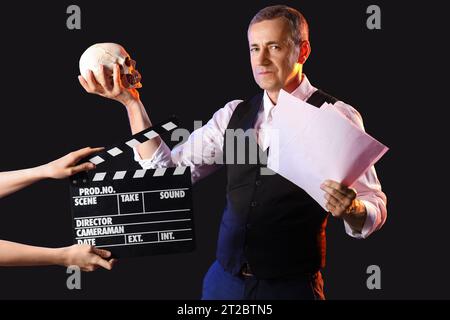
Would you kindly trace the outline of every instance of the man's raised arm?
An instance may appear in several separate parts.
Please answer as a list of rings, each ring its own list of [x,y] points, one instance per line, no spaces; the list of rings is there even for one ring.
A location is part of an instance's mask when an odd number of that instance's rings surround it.
[[[184,143],[177,145],[172,151],[159,136],[141,144],[135,150],[135,159],[145,169],[152,169],[164,167],[183,166],[189,166],[191,169],[192,181],[195,182],[207,176],[221,166],[222,162],[217,160],[222,158],[224,134],[234,110],[241,101],[235,100],[228,103],[214,114],[207,124],[195,130]],[[112,73],[103,67],[96,76],[89,70],[86,80],[80,74],[79,79],[80,83],[87,92],[115,100],[123,104],[126,108],[131,128],[133,134],[137,133],[152,126],[150,119],[140,99],[137,89],[127,88],[122,84],[119,65],[115,65]]]
[[[138,91],[135,89],[128,89],[123,86],[120,77],[120,69],[117,63],[114,67],[112,77],[109,71],[102,66],[102,69],[97,79],[95,77],[92,71],[89,71],[87,79],[84,79],[80,74],[78,78],[80,83],[88,93],[96,94],[122,103],[126,108],[132,133],[135,134],[153,125],[140,99]],[[152,158],[162,141],[159,136],[139,145],[138,150],[140,157],[144,159]]]

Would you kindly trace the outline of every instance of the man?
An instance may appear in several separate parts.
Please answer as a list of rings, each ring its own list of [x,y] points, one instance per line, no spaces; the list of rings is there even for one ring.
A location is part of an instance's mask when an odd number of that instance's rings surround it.
[[[93,247],[89,245],[75,245],[59,248],[48,248],[26,245],[8,241],[0,240],[0,266],[30,266],[57,265],[68,266],[75,265],[79,266],[82,271],[93,271],[99,267],[111,270],[115,260],[106,260],[112,255],[109,251]],[[8,172],[0,172],[0,198],[2,198],[43,179],[49,178],[58,179],[63,179],[80,172],[94,169],[96,167],[92,163],[87,162],[76,165],[82,159],[103,149],[104,148],[84,148],[44,165],[32,168]]]
[[[325,228],[328,215],[314,200],[301,189],[279,175],[261,175],[262,162],[255,164],[245,164],[225,163],[228,177],[227,196],[227,205],[222,219],[217,250],[217,259],[204,278],[203,299],[324,299],[322,278],[320,272],[325,260]],[[314,88],[302,72],[302,68],[311,51],[308,35],[308,23],[299,11],[285,6],[271,6],[261,10],[251,21],[248,30],[248,36],[251,64],[255,81],[265,92],[247,101],[233,100],[216,112],[206,125],[192,133],[187,141],[171,151],[159,137],[140,145],[135,154],[135,158],[145,169],[178,165],[191,165],[193,182],[197,181],[214,171],[219,165],[216,160],[226,153],[229,137],[224,133],[228,129],[255,129],[257,133],[257,143],[262,150],[267,152],[271,120],[276,108],[279,91],[283,89],[293,95],[318,107],[324,102],[329,102],[359,127],[363,128],[362,119],[358,112],[350,106]],[[327,210],[335,217],[343,219],[347,234],[357,238],[365,238],[382,226],[386,218],[386,198],[382,190],[373,167],[350,188],[334,181],[325,180],[321,187],[325,192]],[[88,79],[78,78],[86,91],[114,99],[126,106],[133,134],[152,125],[136,90],[125,90],[120,82],[118,65],[113,73],[114,83],[109,83],[105,74],[97,79],[90,73]],[[243,151],[247,157],[251,151],[247,149]],[[200,144],[202,149],[192,147]]]

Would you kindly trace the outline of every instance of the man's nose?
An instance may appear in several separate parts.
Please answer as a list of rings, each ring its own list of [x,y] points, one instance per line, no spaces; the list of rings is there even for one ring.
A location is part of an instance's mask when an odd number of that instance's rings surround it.
[[[260,65],[266,65],[270,64],[269,53],[267,50],[268,49],[261,49],[256,59],[257,64]]]

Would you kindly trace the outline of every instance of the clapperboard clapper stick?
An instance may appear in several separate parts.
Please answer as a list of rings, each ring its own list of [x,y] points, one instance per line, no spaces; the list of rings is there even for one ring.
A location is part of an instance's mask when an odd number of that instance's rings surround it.
[[[94,245],[111,251],[114,257],[120,258],[125,257],[187,252],[195,250],[195,237],[193,215],[191,174],[189,167],[160,168],[155,170],[115,171],[110,172],[102,170],[102,164],[112,160],[142,143],[165,133],[169,133],[178,127],[178,121],[174,116],[168,120],[132,136],[88,159],[97,166],[96,170],[86,173],[76,175],[70,178],[70,196],[74,235],[75,243]]]

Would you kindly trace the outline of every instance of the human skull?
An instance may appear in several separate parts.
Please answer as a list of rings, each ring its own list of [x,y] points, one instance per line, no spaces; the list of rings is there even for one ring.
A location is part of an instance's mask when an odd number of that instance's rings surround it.
[[[88,70],[92,70],[93,73],[97,80],[100,72],[100,65],[104,65],[105,69],[110,71],[109,77],[112,82],[112,73],[114,64],[118,64],[120,66],[120,70],[122,83],[126,88],[142,88],[140,73],[135,68],[136,63],[130,56],[122,46],[114,43],[99,43],[91,46],[81,55],[79,62],[79,67],[81,75],[87,80]]]

